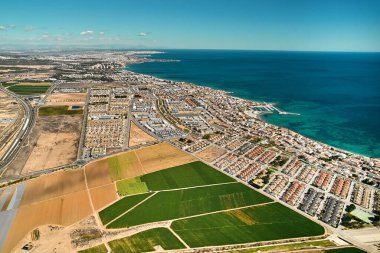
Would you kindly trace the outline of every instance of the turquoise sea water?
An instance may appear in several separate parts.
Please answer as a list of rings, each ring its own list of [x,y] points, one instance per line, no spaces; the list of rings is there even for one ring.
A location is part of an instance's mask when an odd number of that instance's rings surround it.
[[[233,92],[235,96],[247,99],[272,102],[276,102],[278,107],[285,111],[300,113],[300,116],[270,114],[263,116],[266,121],[291,129],[304,135],[342,149],[373,157],[380,157],[380,53],[342,53],[306,52],[243,51],[201,50],[168,50],[163,54],[156,54],[152,58],[171,59],[178,59],[180,62],[158,62],[130,65],[128,69],[136,72],[173,80],[185,81]]]

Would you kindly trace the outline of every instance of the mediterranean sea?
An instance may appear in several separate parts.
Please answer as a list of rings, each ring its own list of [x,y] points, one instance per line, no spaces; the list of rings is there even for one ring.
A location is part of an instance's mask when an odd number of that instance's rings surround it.
[[[179,62],[151,62],[126,66],[128,70],[170,80],[185,81],[200,85],[232,92],[234,96],[251,100],[273,102],[283,111],[300,113],[300,116],[272,114],[263,115],[265,121],[288,128],[308,137],[345,150],[372,157],[380,157],[380,53],[307,52],[253,51],[218,50],[164,50],[165,54],[155,54],[150,57],[157,59],[175,59]]]

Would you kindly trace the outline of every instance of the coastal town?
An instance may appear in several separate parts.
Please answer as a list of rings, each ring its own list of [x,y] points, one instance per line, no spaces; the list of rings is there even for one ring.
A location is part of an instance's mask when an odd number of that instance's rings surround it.
[[[379,227],[380,203],[380,159],[367,157],[332,147],[282,127],[267,123],[261,117],[264,112],[285,114],[273,104],[245,100],[227,92],[185,82],[166,80],[130,71],[125,67],[131,64],[140,64],[154,60],[148,56],[161,52],[147,51],[120,51],[116,52],[66,52],[62,54],[37,54],[15,53],[1,54],[0,63],[0,129],[1,135],[0,144],[0,183],[4,186],[34,177],[69,168],[82,166],[94,160],[157,143],[167,143],[183,151],[208,165],[311,219],[323,224],[339,237],[359,246],[380,248],[380,239],[368,241],[357,238],[350,233],[350,229],[365,229]],[[56,143],[54,149],[63,151],[56,155],[49,151],[50,157],[44,156],[44,151],[53,149],[46,144],[51,140],[42,127],[36,132],[39,118],[43,113],[50,114],[49,106],[57,106],[75,116],[62,123],[67,125],[61,141]],[[131,131],[136,131],[142,138],[137,144],[132,144]],[[27,94],[20,93],[19,86],[38,91]],[[67,141],[71,143],[72,154],[65,153]],[[0,192],[0,199],[6,199],[11,192]],[[50,164],[39,162],[45,159],[56,160]],[[46,133],[46,139],[40,139]]]

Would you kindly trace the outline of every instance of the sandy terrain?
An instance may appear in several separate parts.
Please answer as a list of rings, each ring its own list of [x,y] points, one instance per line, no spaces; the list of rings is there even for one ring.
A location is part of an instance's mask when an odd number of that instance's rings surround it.
[[[61,159],[60,155],[62,151],[64,153],[70,152],[71,157],[69,163],[73,162],[76,158],[77,150],[79,142],[79,134],[81,130],[82,122],[82,115],[77,115],[73,116],[58,116],[38,117],[36,123],[28,137],[28,138],[25,144],[20,150],[17,156],[17,160],[15,158],[4,173],[5,176],[18,175],[27,172],[24,168],[34,148],[38,146],[37,144],[39,137],[45,133],[68,133],[75,134],[76,142],[76,146],[70,150],[62,150],[62,144],[64,149],[68,144],[60,143],[59,149],[55,150],[55,146],[48,143],[44,143],[44,145],[49,146],[54,154],[58,156],[55,159]],[[38,170],[45,161],[37,161],[37,164],[33,165],[28,163],[28,168],[35,168]],[[66,163],[67,165],[67,161],[57,160],[55,167]],[[36,153],[32,155],[44,155],[42,154]],[[69,158],[65,157],[64,160],[69,160]],[[36,152],[39,150],[37,148]],[[34,160],[34,158],[30,158]]]
[[[0,68],[6,68],[10,67],[15,68],[20,68],[37,69],[50,69],[54,67],[55,66],[49,65],[0,65]]]
[[[155,141],[156,139],[145,132],[137,126],[132,122],[131,123],[130,133],[129,142],[129,146],[133,146],[141,144],[148,142]]]
[[[41,132],[33,149],[24,167],[23,172],[26,173],[32,171],[37,171],[69,164],[76,160],[79,139],[82,120],[82,116],[56,116],[52,117],[43,117],[48,119],[39,118],[39,120],[56,120],[60,122],[46,131]]]
[[[113,202],[118,199],[118,198],[115,186],[113,182],[112,184],[105,185],[100,187],[90,189],[90,193],[93,205],[95,209],[95,210],[99,210]]]
[[[344,232],[346,233],[362,243],[366,243],[370,244],[379,243],[380,241],[380,228],[375,227],[373,228],[368,228],[353,230],[348,230]]]
[[[85,103],[87,93],[53,93],[47,98],[47,102],[46,105],[48,106],[67,105],[74,105],[83,106]]]
[[[208,162],[212,162],[226,153],[227,152],[223,149],[219,147],[212,144],[203,150],[197,153],[196,156],[199,158]]]

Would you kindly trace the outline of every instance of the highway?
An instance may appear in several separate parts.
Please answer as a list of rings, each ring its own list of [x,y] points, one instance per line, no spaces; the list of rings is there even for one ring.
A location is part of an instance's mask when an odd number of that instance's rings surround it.
[[[35,120],[35,111],[29,102],[24,98],[22,98],[10,91],[6,89],[0,84],[0,90],[16,100],[23,106],[25,114],[23,120],[23,124],[16,136],[11,146],[4,154],[0,159],[0,176],[2,176],[6,168],[15,158],[20,149],[27,138],[34,124]]]

